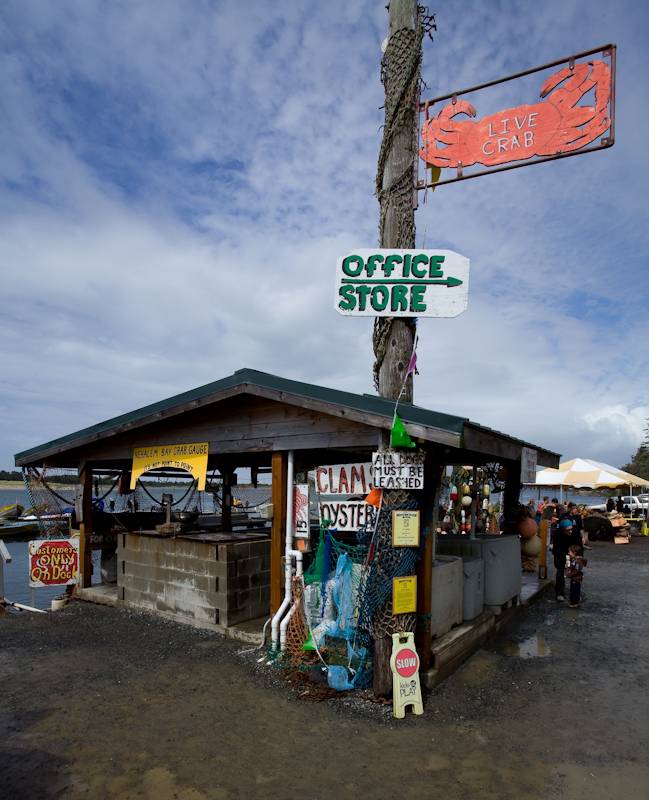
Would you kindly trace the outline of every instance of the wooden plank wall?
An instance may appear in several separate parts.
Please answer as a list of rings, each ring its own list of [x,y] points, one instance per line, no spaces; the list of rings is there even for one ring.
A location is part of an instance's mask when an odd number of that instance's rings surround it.
[[[173,418],[151,424],[84,447],[77,452],[85,458],[95,461],[131,458],[133,447],[148,445],[209,441],[211,454],[226,454],[310,449],[361,446],[375,447],[376,441],[376,428],[275,401],[248,396],[240,396],[223,401],[217,407],[196,409]]]

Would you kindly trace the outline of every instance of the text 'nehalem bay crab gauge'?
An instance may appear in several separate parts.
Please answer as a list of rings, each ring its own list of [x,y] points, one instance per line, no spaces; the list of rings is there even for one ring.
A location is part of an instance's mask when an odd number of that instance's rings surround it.
[[[469,274],[469,259],[453,251],[444,250],[361,249],[339,258],[337,262],[335,308],[341,314],[351,316],[397,317],[455,317],[466,310],[468,302]]]

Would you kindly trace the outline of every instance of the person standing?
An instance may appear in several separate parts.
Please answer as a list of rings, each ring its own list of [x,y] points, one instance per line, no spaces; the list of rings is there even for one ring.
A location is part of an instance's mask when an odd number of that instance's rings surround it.
[[[579,508],[574,502],[568,502],[567,513],[568,517],[573,520],[575,539],[579,536],[579,541],[585,549],[593,549],[588,546],[588,534],[583,525],[583,518]]]
[[[587,564],[587,559],[583,557],[583,549],[581,545],[574,544],[569,547],[567,575],[570,581],[570,608],[579,608],[581,597],[581,587],[583,579],[583,572],[584,568]]]
[[[567,558],[569,550],[572,545],[580,544],[580,539],[575,537],[573,520],[565,514],[559,521],[557,527],[553,529],[552,542],[551,546],[555,571],[555,595],[558,602],[565,602],[565,571],[567,563]]]
[[[621,496],[618,496],[618,499],[616,505],[616,511],[619,513],[624,513],[624,503]]]
[[[615,511],[616,505],[615,501],[613,497],[609,497],[606,504],[606,511],[609,513]]]

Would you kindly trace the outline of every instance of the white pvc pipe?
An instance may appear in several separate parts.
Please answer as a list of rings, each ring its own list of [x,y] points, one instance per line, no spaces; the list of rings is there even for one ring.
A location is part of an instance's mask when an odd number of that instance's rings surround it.
[[[12,606],[21,610],[37,613],[47,614],[48,612],[44,610],[20,603],[7,601],[7,604]]]
[[[280,626],[280,648],[283,652],[285,648],[287,635],[287,631],[290,620],[297,610],[299,606],[299,601],[297,597],[286,615],[281,621]],[[303,574],[303,555],[301,551],[291,550],[290,553],[290,557],[295,557],[296,561],[296,575],[298,579],[301,579]]]
[[[290,604],[291,594],[292,562],[291,554],[295,552],[292,547],[293,529],[293,489],[294,467],[294,452],[289,450],[287,462],[287,504],[285,550],[285,583],[284,598],[271,623],[271,634],[272,648],[276,650],[280,641],[280,622]]]

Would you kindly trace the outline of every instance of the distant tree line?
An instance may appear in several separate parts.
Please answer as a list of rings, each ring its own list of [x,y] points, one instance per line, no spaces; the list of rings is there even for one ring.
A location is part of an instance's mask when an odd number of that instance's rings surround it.
[[[645,479],[649,480],[649,419],[648,424],[645,430],[645,438],[638,448],[635,454],[630,462],[622,467],[623,470],[629,472]]]
[[[0,470],[0,481],[22,481],[22,474],[20,471],[14,470],[15,471]]]

